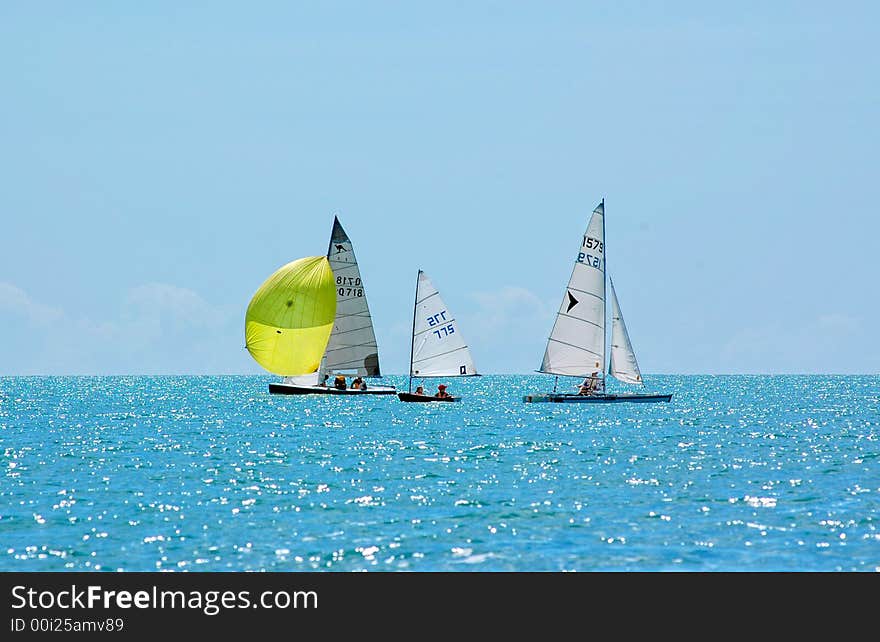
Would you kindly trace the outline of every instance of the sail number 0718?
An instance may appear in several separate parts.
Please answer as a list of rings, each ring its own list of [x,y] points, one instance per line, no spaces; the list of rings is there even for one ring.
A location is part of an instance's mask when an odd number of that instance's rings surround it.
[[[348,296],[363,297],[363,290],[361,287],[361,279],[358,277],[351,277],[337,276],[336,281],[337,287],[337,292],[339,296]]]

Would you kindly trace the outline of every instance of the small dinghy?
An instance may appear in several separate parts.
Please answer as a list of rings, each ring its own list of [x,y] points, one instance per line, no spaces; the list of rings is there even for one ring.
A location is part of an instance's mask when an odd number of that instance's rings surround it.
[[[448,396],[446,397],[438,397],[431,395],[417,394],[409,392],[404,392],[402,391],[397,393],[399,400],[406,402],[461,402],[461,397]]]
[[[408,392],[398,392],[399,400],[405,402],[458,402],[461,398],[446,394],[446,384],[439,384],[436,396],[422,393],[422,386],[418,386],[416,392],[412,391],[412,377],[428,378],[478,376],[472,357],[459,329],[457,322],[441,298],[437,289],[423,271],[419,270],[417,279],[414,308]]]

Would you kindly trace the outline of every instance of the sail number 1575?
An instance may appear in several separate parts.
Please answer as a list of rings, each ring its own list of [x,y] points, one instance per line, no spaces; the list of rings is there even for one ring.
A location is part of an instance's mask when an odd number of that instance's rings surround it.
[[[583,245],[581,246],[590,249],[595,250],[600,253],[602,253],[604,248],[604,243],[596,239],[588,236],[584,236]]]
[[[596,256],[595,255],[582,251],[577,256],[576,262],[600,269],[601,269],[602,261],[601,256]],[[583,248],[589,249],[601,255],[605,244],[591,237],[584,236]]]

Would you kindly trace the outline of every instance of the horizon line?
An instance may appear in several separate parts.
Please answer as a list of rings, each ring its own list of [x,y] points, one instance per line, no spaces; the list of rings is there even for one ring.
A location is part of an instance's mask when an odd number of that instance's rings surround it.
[[[283,376],[270,373],[175,373],[171,372],[159,373],[146,373],[120,372],[118,373],[62,373],[0,374],[0,378],[38,378],[61,377],[276,377]],[[665,372],[643,374],[643,377],[686,376],[880,376],[880,372],[854,372],[850,373],[842,372],[684,372],[678,373]],[[498,372],[496,373],[480,373],[481,376],[525,376],[556,377],[557,375],[531,372]],[[398,377],[409,378],[409,373],[391,373],[376,377],[367,377],[371,379],[381,379],[387,377]],[[464,377],[457,375],[450,375],[446,377],[439,376],[426,377],[414,376],[413,379],[434,378],[462,379],[471,377]],[[558,375],[574,379],[583,377],[580,375]],[[353,373],[345,375],[353,377],[358,375]]]

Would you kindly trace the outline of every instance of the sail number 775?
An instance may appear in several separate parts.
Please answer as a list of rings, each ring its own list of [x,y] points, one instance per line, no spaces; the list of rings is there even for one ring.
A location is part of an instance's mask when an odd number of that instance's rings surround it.
[[[445,337],[454,333],[454,326],[451,322],[443,325],[447,320],[446,313],[448,311],[444,310],[425,319],[430,327],[440,326],[433,330],[433,334],[439,339],[445,338]]]

